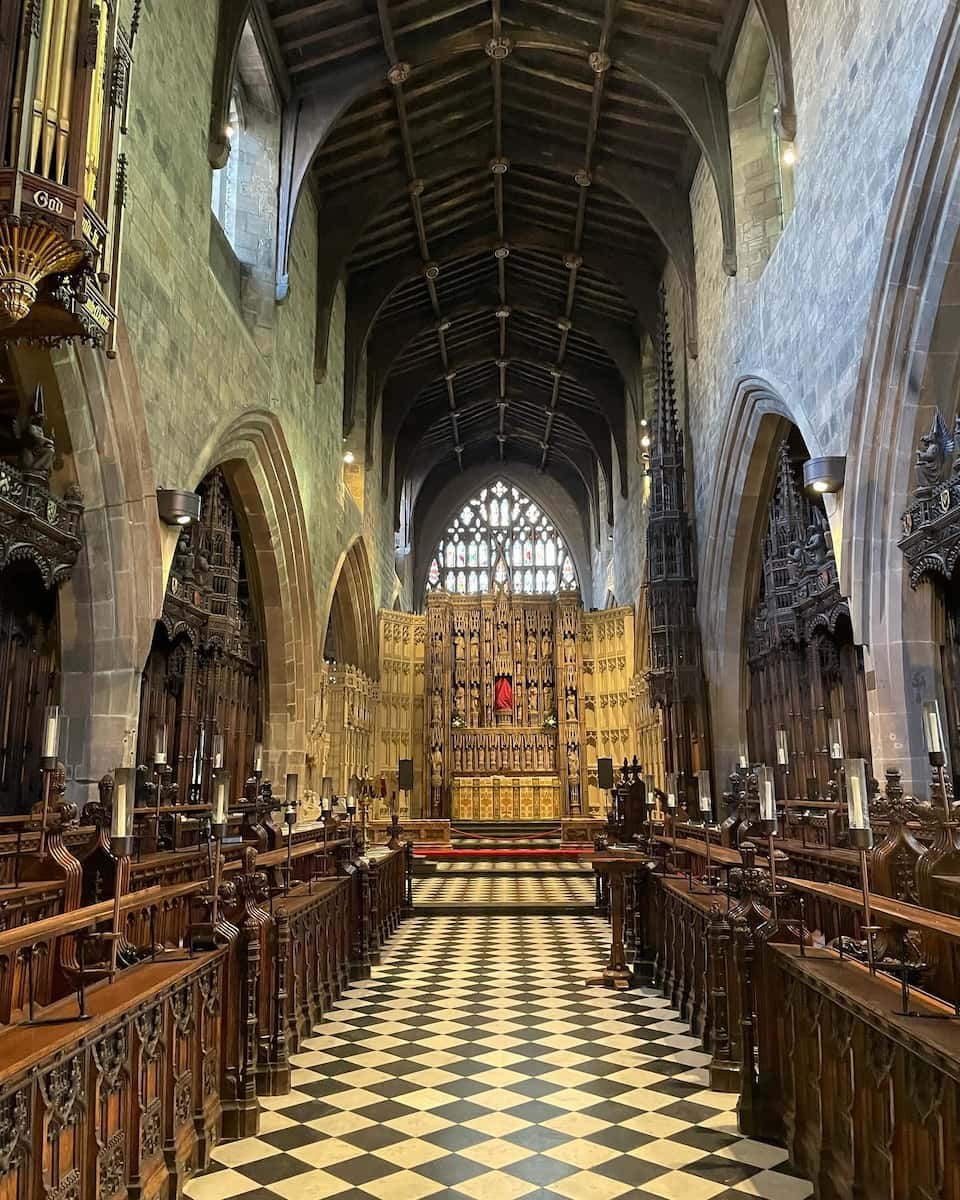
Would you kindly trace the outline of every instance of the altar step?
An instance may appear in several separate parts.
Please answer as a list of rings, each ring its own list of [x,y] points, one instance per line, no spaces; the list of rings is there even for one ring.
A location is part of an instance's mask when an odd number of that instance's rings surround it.
[[[530,915],[585,915],[594,912],[595,880],[591,866],[579,860],[593,848],[560,847],[559,826],[550,822],[454,822],[450,847],[425,850],[415,858],[413,888],[414,912],[418,915],[503,915],[520,913]]]
[[[451,821],[451,844],[456,848],[536,848],[559,849],[561,842],[561,827],[559,821],[481,821]]]

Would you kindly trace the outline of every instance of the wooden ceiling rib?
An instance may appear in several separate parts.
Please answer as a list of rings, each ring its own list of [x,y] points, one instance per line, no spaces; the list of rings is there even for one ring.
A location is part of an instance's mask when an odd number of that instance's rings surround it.
[[[635,387],[615,349],[638,344],[667,252],[648,220],[610,181],[629,177],[642,189],[682,185],[696,147],[684,119],[661,94],[617,67],[618,49],[665,61],[685,73],[705,72],[742,14],[742,0],[265,0],[290,78],[303,95],[321,86],[329,65],[383,58],[384,84],[353,104],[335,124],[313,161],[314,181],[324,204],[362,202],[366,225],[347,247],[348,304],[378,289],[367,349],[384,399],[384,434],[397,444],[397,473],[429,471],[437,484],[476,461],[522,461],[584,486],[584,452],[595,450],[594,430],[608,428],[607,445],[623,421],[626,389]],[[550,49],[551,36],[568,50]]]

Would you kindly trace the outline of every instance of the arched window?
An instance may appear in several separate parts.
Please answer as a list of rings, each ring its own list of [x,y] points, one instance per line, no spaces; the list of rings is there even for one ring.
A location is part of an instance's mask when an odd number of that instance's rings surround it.
[[[241,38],[226,133],[230,151],[225,165],[211,175],[211,204],[214,220],[211,230],[211,267],[255,333],[272,325],[275,299],[281,119],[281,99],[268,63],[268,55],[262,50],[251,23],[246,24]]]
[[[226,165],[212,174],[211,208],[231,247],[236,247],[237,202],[240,164],[239,146],[242,135],[242,103],[239,86],[235,86],[230,103],[228,127],[226,133],[230,150]]]
[[[727,82],[738,238],[739,276],[752,280],[760,277],[793,211],[795,149],[792,143],[782,142],[777,133],[775,115],[777,93],[774,69],[768,38],[756,5],[751,2],[745,16]]]
[[[575,566],[563,539],[547,514],[517,487],[499,479],[463,506],[447,528],[431,561],[427,579],[427,590],[444,589],[469,594],[488,591],[491,574],[486,570],[442,574],[441,567],[483,567],[493,563],[492,580],[498,584],[510,584],[515,593],[548,594],[559,590],[575,590],[578,584]]]

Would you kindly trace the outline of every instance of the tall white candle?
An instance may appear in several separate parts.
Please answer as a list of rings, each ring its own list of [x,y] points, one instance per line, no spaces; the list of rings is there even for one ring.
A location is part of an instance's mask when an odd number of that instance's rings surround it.
[[[42,748],[42,757],[49,759],[57,759],[59,749],[60,715],[59,706],[53,705],[46,708],[45,713],[44,734]]]
[[[843,757],[843,751],[841,731],[841,726],[838,718],[830,718],[828,725],[828,736],[830,744],[830,756],[833,761],[840,761]]]
[[[761,819],[768,821],[776,821],[776,801],[773,774],[772,769],[764,766],[757,770],[760,812]]]
[[[126,836],[127,832],[128,792],[125,774],[122,770],[115,774],[115,786],[113,800],[113,810],[111,831],[113,836],[118,838]]]
[[[864,800],[861,790],[861,782],[855,774],[850,780],[849,797],[849,822],[852,828],[865,828],[864,813]]]
[[[213,744],[213,769],[218,770],[223,767],[224,751],[224,736],[220,732],[214,735]]]
[[[263,750],[262,743],[258,741],[254,747],[254,758],[253,769],[255,774],[261,774],[263,769]]]
[[[215,777],[214,791],[213,820],[215,824],[224,825],[227,819],[227,774],[223,772]]]
[[[943,741],[939,705],[936,700],[924,702],[923,707],[928,754],[938,754],[943,753]]]
[[[165,765],[167,760],[167,731],[165,725],[160,725],[157,729],[155,737],[154,760],[154,765]]]
[[[777,761],[780,766],[787,766],[789,763],[789,757],[787,739],[787,730],[780,728],[777,732],[776,738],[777,752]]]

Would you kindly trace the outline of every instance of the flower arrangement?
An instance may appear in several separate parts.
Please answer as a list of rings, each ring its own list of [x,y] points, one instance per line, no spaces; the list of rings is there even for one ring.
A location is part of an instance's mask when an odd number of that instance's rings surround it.
[[[466,721],[464,717],[461,713],[455,711],[452,716],[451,725],[453,729],[462,729],[466,727]]]
[[[545,731],[556,730],[558,726],[558,717],[555,709],[549,712],[545,717],[543,723],[543,728]]]

